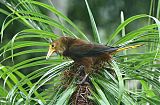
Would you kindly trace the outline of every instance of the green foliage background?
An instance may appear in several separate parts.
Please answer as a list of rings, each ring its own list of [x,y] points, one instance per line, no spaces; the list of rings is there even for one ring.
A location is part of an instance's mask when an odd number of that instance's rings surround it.
[[[69,98],[76,89],[76,85],[73,81],[67,89],[64,90],[61,85],[60,78],[61,74],[66,66],[72,63],[72,61],[64,59],[58,55],[49,60],[45,60],[45,55],[47,51],[50,38],[55,39],[61,36],[51,31],[55,29],[59,30],[63,35],[67,35],[72,37],[81,38],[85,40],[91,41],[94,43],[101,43],[114,46],[138,44],[143,43],[145,46],[118,54],[114,56],[114,60],[112,62],[112,66],[115,71],[117,78],[114,78],[106,69],[102,70],[100,74],[94,74],[90,76],[90,78],[94,88],[91,89],[92,96],[90,97],[97,105],[121,105],[119,104],[132,105],[145,104],[149,103],[155,105],[160,104],[160,79],[159,62],[160,55],[159,51],[160,27],[159,15],[160,5],[160,1],[151,0],[150,5],[150,11],[149,15],[145,14],[140,14],[132,16],[126,15],[127,20],[121,11],[121,16],[115,20],[119,21],[120,25],[115,25],[116,29],[112,32],[108,32],[112,28],[110,23],[115,24],[112,21],[104,23],[106,22],[97,16],[94,20],[91,10],[94,12],[94,6],[90,8],[87,1],[88,0],[76,2],[81,2],[85,5],[85,9],[79,9],[86,13],[84,16],[88,16],[87,23],[92,23],[89,25],[85,25],[79,28],[79,24],[84,24],[80,22],[72,21],[55,8],[55,6],[32,0],[13,0],[12,2],[5,0],[0,1],[2,8],[0,8],[0,12],[6,15],[6,17],[2,23],[1,33],[0,64],[0,76],[1,80],[0,89],[0,103],[11,105],[33,104],[48,105],[59,105],[70,104]],[[100,23],[108,24],[110,28],[105,28],[108,33],[106,36],[100,33],[96,23]],[[49,11],[57,16],[58,19],[52,18],[46,15],[43,11]],[[69,13],[79,18],[79,16],[72,14],[77,9],[73,5],[73,9],[69,8]],[[138,23],[133,21],[144,22],[144,26],[139,27]],[[141,88],[137,88],[137,82],[132,80],[137,80],[141,86]],[[131,89],[128,85],[132,82],[135,86]],[[126,28],[129,24],[135,24],[130,29]],[[113,4],[117,4],[123,2],[114,0]],[[10,32],[9,30],[10,26],[15,29]],[[113,14],[117,12],[117,11],[116,9],[111,16],[117,16]],[[75,19],[70,15],[68,16],[72,19]],[[100,2],[100,7],[104,4]],[[98,4],[96,0],[94,4]],[[85,32],[86,29],[89,32]],[[90,0],[89,4],[92,3]],[[128,7],[127,3],[125,2]]]

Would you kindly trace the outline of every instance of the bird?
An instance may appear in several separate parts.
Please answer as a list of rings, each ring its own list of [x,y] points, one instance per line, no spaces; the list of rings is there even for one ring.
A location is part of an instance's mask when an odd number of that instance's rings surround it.
[[[75,64],[75,65],[82,66],[84,67],[84,71],[86,75],[85,78],[91,73],[94,66],[97,65],[101,64],[101,62],[108,62],[112,59],[112,55],[120,51],[122,51],[131,48],[135,48],[143,45],[144,44],[139,44],[131,46],[124,46],[126,47],[121,46],[117,46],[115,47],[98,44],[94,44],[92,43],[81,39],[64,36],[61,37],[54,41],[49,45],[49,49],[46,58],[47,59],[54,53],[56,53],[67,58],[69,58],[73,60]]]

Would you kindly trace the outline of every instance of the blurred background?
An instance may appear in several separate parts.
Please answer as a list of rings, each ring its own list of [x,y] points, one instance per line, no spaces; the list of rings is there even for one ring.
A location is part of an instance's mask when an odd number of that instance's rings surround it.
[[[113,32],[117,27],[120,23],[121,19],[120,18],[120,12],[123,11],[124,13],[125,19],[126,19],[134,15],[141,14],[149,14],[150,7],[150,3],[152,0],[88,0],[89,4],[96,22],[99,32],[102,37],[103,41],[105,41],[108,36],[113,33]],[[48,4],[53,5],[64,14],[70,18],[81,30],[89,36],[92,36],[92,34],[89,16],[86,8],[85,1],[83,0],[39,0]],[[18,32],[24,28],[22,24],[16,21],[14,21],[5,32],[5,34],[10,34],[8,35],[3,35],[5,36],[5,40],[6,42],[8,38],[9,39]],[[142,20],[138,20],[127,26],[126,32],[133,30],[147,24],[147,21],[149,21],[144,19]],[[1,27],[3,22],[6,17],[4,14],[0,13],[0,27]],[[48,13],[44,10],[41,11],[43,12],[54,18],[55,16],[52,14]],[[0,3],[0,8],[5,8],[5,6]],[[153,3],[157,4],[157,2],[159,1],[155,0],[154,1]]]

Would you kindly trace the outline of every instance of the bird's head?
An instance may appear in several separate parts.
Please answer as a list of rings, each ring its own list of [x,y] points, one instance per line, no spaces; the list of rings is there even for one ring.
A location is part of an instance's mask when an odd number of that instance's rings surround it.
[[[49,46],[49,48],[46,58],[47,59],[54,53],[56,53],[62,55],[65,50],[66,50],[67,44],[67,38],[66,37],[62,37],[52,42]]]

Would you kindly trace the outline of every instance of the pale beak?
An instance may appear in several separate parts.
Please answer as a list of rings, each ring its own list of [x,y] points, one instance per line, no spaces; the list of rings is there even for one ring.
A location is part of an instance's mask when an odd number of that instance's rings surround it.
[[[56,50],[51,47],[49,47],[49,50],[47,54],[46,59],[48,59]]]

